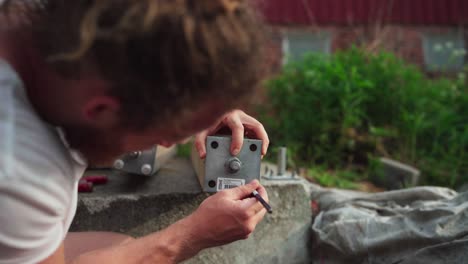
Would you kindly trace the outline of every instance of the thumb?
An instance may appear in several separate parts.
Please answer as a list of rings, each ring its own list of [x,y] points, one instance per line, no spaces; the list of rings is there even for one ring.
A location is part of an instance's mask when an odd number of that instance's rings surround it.
[[[206,157],[206,139],[208,135],[208,131],[205,130],[196,135],[195,138],[194,145],[200,158],[202,158],[202,159]]]
[[[255,180],[245,185],[237,187],[232,189],[226,190],[227,195],[236,200],[241,200],[251,195],[253,191],[259,188],[260,184],[258,180]]]

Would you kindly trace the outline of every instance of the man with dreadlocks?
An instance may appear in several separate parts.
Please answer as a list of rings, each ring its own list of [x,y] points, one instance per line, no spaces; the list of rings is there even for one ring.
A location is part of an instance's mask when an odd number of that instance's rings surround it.
[[[170,145],[196,133],[195,144],[201,158],[205,155],[204,143],[207,135],[224,126],[229,127],[233,134],[232,154],[238,154],[245,133],[263,140],[262,154],[267,152],[268,138],[262,124],[238,109],[246,104],[256,90],[264,75],[262,58],[263,30],[252,8],[243,0],[74,0],[0,1],[0,263],[175,263],[194,256],[202,249],[217,246],[248,237],[265,214],[262,205],[249,196],[255,189],[268,200],[265,189],[256,181],[241,187],[220,192],[206,199],[194,213],[163,230],[137,239],[114,233],[69,233],[68,229],[75,213],[77,200],[77,183],[89,161],[95,164],[105,163],[124,152],[147,148],[155,144]]]

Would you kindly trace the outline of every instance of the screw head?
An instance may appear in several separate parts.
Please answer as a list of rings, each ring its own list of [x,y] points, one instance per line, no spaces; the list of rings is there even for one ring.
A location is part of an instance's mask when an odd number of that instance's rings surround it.
[[[152,171],[152,166],[148,164],[144,164],[141,168],[141,173],[144,175],[150,175]]]
[[[113,165],[115,169],[121,170],[121,168],[122,170],[125,164],[123,160],[119,159],[118,159],[116,160],[115,160]]]
[[[257,149],[258,148],[256,144],[251,144],[249,148],[252,152],[255,152]]]
[[[138,158],[140,156],[141,152],[139,151],[133,151],[132,153],[131,151],[128,155],[129,158],[134,159]]]
[[[212,188],[214,188],[216,186],[216,182],[213,180],[212,180],[208,182],[208,186]]]
[[[233,158],[228,161],[228,168],[231,173],[235,173],[239,171],[241,169],[242,165],[241,161],[237,158]]]
[[[211,143],[211,147],[214,149],[217,149],[219,145],[220,144],[216,141],[212,141]]]

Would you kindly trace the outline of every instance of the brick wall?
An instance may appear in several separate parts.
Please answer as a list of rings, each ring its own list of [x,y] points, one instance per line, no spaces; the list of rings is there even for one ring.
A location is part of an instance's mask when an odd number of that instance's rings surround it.
[[[406,26],[391,25],[383,26],[374,25],[372,26],[357,26],[335,27],[331,26],[317,27],[292,27],[278,26],[272,27],[273,43],[274,51],[272,56],[281,56],[281,52],[282,38],[287,32],[292,30],[311,33],[316,33],[324,31],[328,32],[331,36],[331,52],[348,48],[354,45],[363,46],[370,51],[376,51],[383,50],[390,51],[409,62],[420,66],[424,69],[424,56],[423,43],[424,35],[428,33],[440,34],[457,31],[464,35],[465,43],[465,50],[468,43],[468,28],[438,27],[428,27]]]

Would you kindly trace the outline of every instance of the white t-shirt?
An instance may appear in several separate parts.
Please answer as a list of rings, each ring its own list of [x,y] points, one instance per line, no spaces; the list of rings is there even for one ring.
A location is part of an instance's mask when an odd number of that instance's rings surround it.
[[[44,122],[36,113],[29,102],[22,82],[12,68],[4,61],[0,60],[0,264],[21,263],[36,263],[42,261],[55,252],[65,237],[75,214],[77,203],[77,184],[86,167],[84,160],[75,152],[69,149],[57,129]]]

